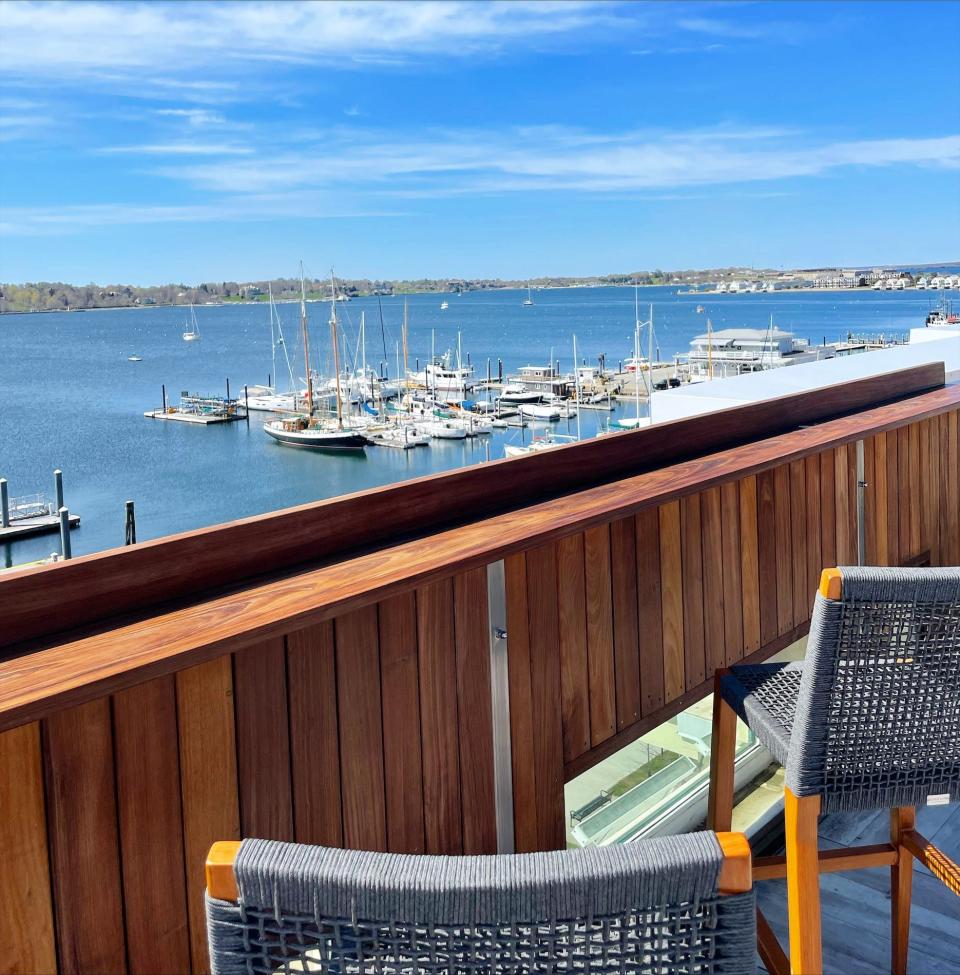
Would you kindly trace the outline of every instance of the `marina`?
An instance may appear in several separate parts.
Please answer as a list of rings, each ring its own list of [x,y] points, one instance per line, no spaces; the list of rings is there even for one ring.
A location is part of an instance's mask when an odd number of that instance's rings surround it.
[[[640,310],[652,302],[656,326],[652,369],[627,370],[635,351],[636,298],[633,287],[538,290],[534,307],[521,305],[527,290],[465,293],[444,312],[431,294],[337,302],[337,317],[350,354],[341,362],[341,375],[356,374],[364,367],[358,345],[361,316],[365,316],[367,370],[396,389],[404,371],[403,322],[406,303],[409,393],[428,392],[416,379],[437,354],[450,365],[437,372],[456,371],[459,334],[461,372],[477,416],[435,417],[430,407],[410,424],[396,422],[396,395],[348,406],[347,415],[368,418],[366,450],[331,452],[280,449],[262,428],[276,413],[255,409],[254,400],[272,408],[303,407],[303,352],[298,350],[299,304],[248,303],[195,308],[201,341],[182,341],[185,308],[160,307],[5,317],[0,337],[0,475],[25,486],[41,484],[56,466],[71,471],[71,507],[83,513],[83,529],[74,533],[74,555],[124,544],[123,525],[117,513],[126,498],[136,499],[141,540],[504,457],[507,446],[523,448],[552,431],[556,437],[595,437],[647,412],[649,378],[656,392],[682,381],[684,356],[710,317],[714,328],[767,328],[772,314],[778,327],[814,344],[844,342],[849,334],[893,337],[920,326],[938,306],[937,293],[767,294],[699,300],[675,295],[670,288],[640,288]],[[521,377],[537,393],[579,399],[575,414],[552,420],[520,415],[518,406],[484,409]],[[202,413],[164,413],[161,391],[163,387],[236,399],[236,421],[250,400],[249,422],[207,420]],[[306,302],[316,346],[310,353],[315,374],[330,379],[329,302]],[[49,556],[51,544],[40,535],[5,546],[4,559],[20,563]],[[456,420],[491,420],[486,432],[455,434]],[[37,406],[42,403],[45,436],[36,436]],[[144,412],[152,413],[169,422],[144,422]],[[329,410],[334,400],[317,398],[317,406]],[[143,361],[127,362],[132,348]],[[579,364],[574,375],[573,335]],[[54,350],[71,347],[68,359]],[[641,359],[648,353],[645,329]],[[449,391],[461,385],[455,374]]]

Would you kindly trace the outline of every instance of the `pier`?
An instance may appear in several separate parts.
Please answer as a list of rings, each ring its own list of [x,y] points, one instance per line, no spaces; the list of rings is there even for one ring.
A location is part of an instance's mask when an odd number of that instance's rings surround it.
[[[230,397],[230,383],[227,379],[226,396],[191,393],[185,390],[181,392],[179,405],[175,406],[168,405],[165,384],[162,388],[162,408],[144,412],[144,417],[153,419],[177,421],[203,425],[249,420],[249,413],[246,403]]]
[[[15,541],[22,538],[60,531],[63,524],[71,529],[80,526],[80,515],[70,514],[64,506],[62,473],[59,469],[54,471],[55,487],[55,501],[49,501],[44,493],[39,493],[9,498],[7,479],[0,477],[0,543]]]

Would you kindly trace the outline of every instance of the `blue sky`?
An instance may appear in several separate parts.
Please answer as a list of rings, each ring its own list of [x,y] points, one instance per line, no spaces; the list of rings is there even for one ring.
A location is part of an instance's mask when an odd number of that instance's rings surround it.
[[[293,273],[300,258],[318,275],[331,265],[346,277],[529,276],[744,264],[769,266],[930,262],[960,259],[960,88],[945,42],[960,35],[960,3],[582,2],[534,3],[0,3],[0,281],[51,280],[141,283],[260,278]]]

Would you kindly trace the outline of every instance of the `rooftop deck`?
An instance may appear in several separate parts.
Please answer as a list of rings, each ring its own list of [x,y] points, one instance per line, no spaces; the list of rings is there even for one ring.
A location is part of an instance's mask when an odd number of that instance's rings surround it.
[[[556,849],[565,845],[563,784],[708,694],[716,667],[768,658],[805,634],[821,567],[839,563],[960,565],[960,385],[946,385],[938,363],[431,477],[44,567],[8,572],[0,582],[0,839],[0,969],[12,972],[206,972],[202,863],[211,842],[253,836],[395,852],[470,853]],[[871,912],[869,925],[886,925],[886,914]]]
[[[821,901],[825,975],[871,975],[890,972],[891,945],[890,932],[890,869],[881,867],[853,872],[826,874],[821,876]],[[914,865],[909,971],[915,975],[955,975],[960,969],[960,902],[921,864]],[[821,849],[885,843],[889,838],[889,816],[883,811],[865,814],[831,814],[821,821],[819,831]],[[960,805],[917,809],[917,829],[956,862],[960,862]],[[758,883],[758,903],[782,944],[787,945],[786,881],[769,880]]]

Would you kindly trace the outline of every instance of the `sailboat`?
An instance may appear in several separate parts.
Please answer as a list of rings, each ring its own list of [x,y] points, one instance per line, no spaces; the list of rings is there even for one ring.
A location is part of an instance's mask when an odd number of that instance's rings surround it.
[[[312,372],[307,368],[306,415],[283,417],[266,423],[263,430],[282,445],[312,449],[362,452],[369,441],[360,430],[350,423],[344,422],[342,397],[340,387],[340,367],[337,328],[335,279],[331,271],[331,284],[332,288],[330,325],[336,383],[336,418],[316,417],[315,409]],[[303,270],[301,262],[301,326],[305,363],[310,364],[308,327]]]
[[[446,310],[449,308],[449,304],[447,300],[443,300],[440,306],[440,310]]]
[[[295,411],[297,407],[296,379],[282,330],[282,326],[273,297],[271,284],[269,288],[269,315],[271,350],[271,378],[273,386],[248,385],[245,389],[245,404],[250,411],[276,412]],[[288,374],[288,392],[278,393],[277,348],[282,350]]]
[[[533,306],[534,302],[532,298],[531,289],[529,283],[528,284],[527,292],[528,290],[527,298],[523,300],[522,305],[525,306]]]
[[[642,375],[648,396],[652,396],[652,363],[653,341],[653,304],[649,306],[649,322],[641,322],[639,318],[638,301],[638,289],[635,284],[635,315],[634,356],[626,362],[633,363],[635,402],[635,417],[625,417],[614,421],[616,426],[622,429],[635,429],[650,425],[652,419],[640,416],[640,380]],[[644,326],[649,327],[648,356],[645,360],[640,353],[641,331]]]
[[[185,330],[182,335],[183,341],[196,341],[200,339],[200,335],[195,314],[194,306],[191,302],[190,309],[190,313],[191,317],[189,322],[185,323]]]

